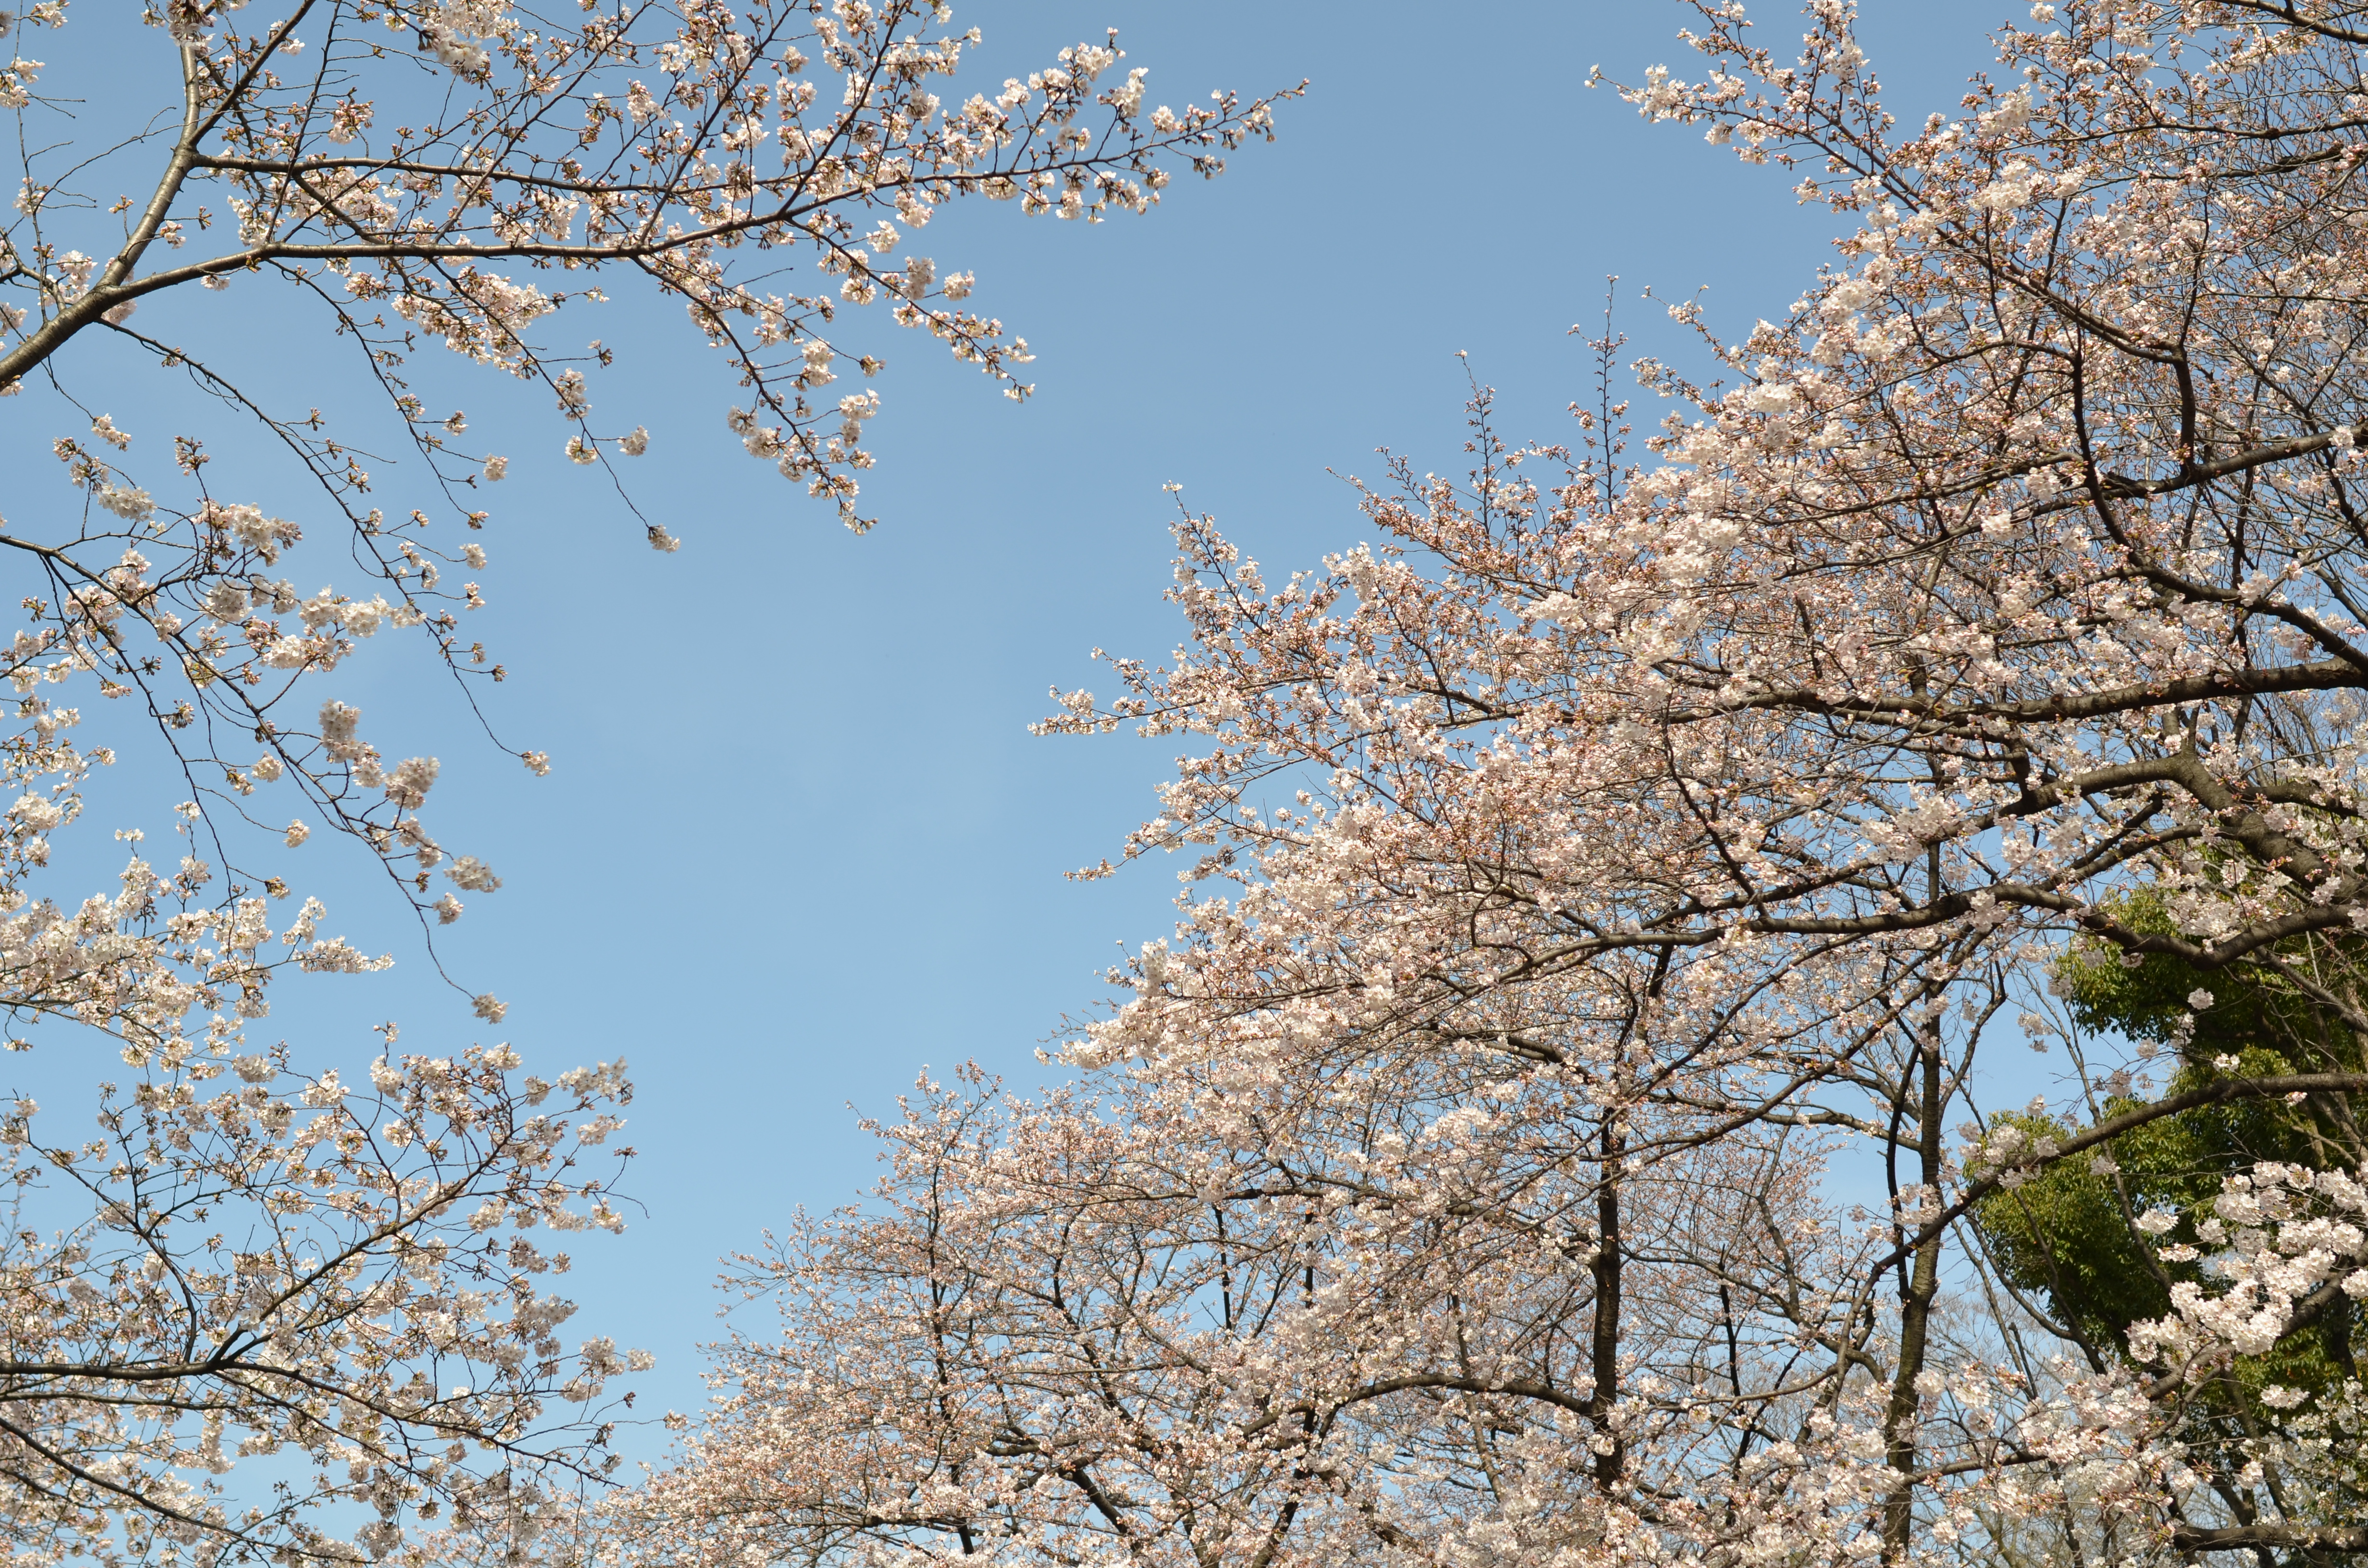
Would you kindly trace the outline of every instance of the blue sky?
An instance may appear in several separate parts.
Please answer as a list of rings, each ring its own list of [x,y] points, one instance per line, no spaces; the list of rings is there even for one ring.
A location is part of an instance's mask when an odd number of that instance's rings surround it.
[[[494,502],[481,634],[511,672],[488,710],[507,738],[551,752],[555,772],[539,781],[468,735],[450,705],[404,699],[387,663],[348,666],[368,730],[393,755],[439,755],[438,836],[493,861],[508,885],[472,904],[447,951],[457,975],[513,1005],[502,1032],[537,1065],[625,1055],[635,1066],[636,1221],[622,1239],[580,1247],[575,1324],[660,1353],[650,1402],[691,1403],[715,1258],[792,1213],[858,1198],[873,1171],[848,1104],[884,1111],[918,1070],[973,1059],[1034,1083],[1033,1047],[1097,996],[1101,966],[1168,926],[1174,869],[1154,861],[1097,885],[1065,881],[1145,815],[1172,745],[1029,737],[1050,686],[1095,685],[1089,648],[1160,659],[1181,630],[1164,603],[1171,481],[1279,574],[1367,537],[1341,473],[1375,473],[1382,445],[1427,468],[1460,468],[1464,369],[1497,387],[1506,435],[1558,440],[1588,371],[1572,324],[1596,322],[1611,272],[1633,352],[1679,350],[1646,285],[1673,299],[1702,287],[1713,324],[1737,333],[1794,299],[1826,255],[1830,216],[1796,207],[1782,170],[1745,168],[1685,129],[1646,126],[1588,70],[1633,81],[1661,61],[1688,74],[1678,6],[1638,0],[1449,6],[1030,0],[957,9],[986,32],[986,86],[1111,25],[1159,102],[1311,82],[1272,143],[1244,148],[1220,182],[1180,181],[1155,213],[1087,229],[993,206],[940,216],[928,236],[941,270],[974,269],[978,303],[1030,339],[1039,393],[1023,408],[884,318],[869,330],[888,365],[865,499],[882,525],[861,539],[741,451],[723,422],[733,387],[671,305],[620,286],[615,304],[561,324],[619,351],[592,389],[603,428],[650,427],[652,453],[624,469],[643,509],[686,541],[664,557],[593,473],[566,464],[543,398],[503,379],[423,367],[514,465]],[[369,1023],[401,1017],[406,1046],[439,1050],[480,1033],[376,893],[356,881],[334,899],[332,926],[404,960],[390,976],[310,982],[273,1018],[312,1053],[366,1051]],[[1951,108],[2002,9],[1949,0],[1865,0],[1869,50],[1903,119]],[[356,393],[346,360],[256,316],[257,371],[284,396]],[[278,309],[258,282],[198,304]],[[1773,6],[1762,22],[1780,40],[1797,25]]]

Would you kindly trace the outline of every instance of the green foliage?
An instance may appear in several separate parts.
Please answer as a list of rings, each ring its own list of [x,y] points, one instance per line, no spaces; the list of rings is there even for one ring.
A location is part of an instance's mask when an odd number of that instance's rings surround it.
[[[2198,1278],[2194,1264],[2160,1268],[2131,1221],[2149,1207],[2208,1208],[2202,1149],[2177,1118],[2168,1118],[2115,1141],[2112,1156],[2123,1168],[2120,1183],[2092,1171],[2085,1158],[2055,1162],[2013,1189],[1996,1191],[1975,1208],[1975,1220],[2002,1274],[2018,1289],[2046,1302],[2055,1317],[2093,1346],[2120,1348],[2129,1324],[2170,1312],[2169,1280]],[[2068,1139],[2076,1130],[2050,1118],[2017,1115],[2000,1119],[2034,1141]],[[2122,1101],[2107,1107],[2110,1115],[2133,1108],[2136,1102]]]
[[[2260,1051],[2240,1072],[2359,1071],[2362,1044],[2325,1009],[2309,1000],[2271,963],[2243,963],[2208,973],[2168,954],[2146,954],[2132,964],[2111,945],[2078,940],[2061,956],[2053,971],[2056,988],[2069,1004],[2075,1022],[2087,1030],[2175,1047],[2186,1064],[2180,1088],[2211,1081],[2208,1064],[2220,1056]],[[2274,955],[2305,967],[2319,983],[2339,994],[2354,993],[2368,969],[2368,943],[2320,939]],[[2140,889],[2107,905],[2115,920],[2143,934],[2172,935],[2176,932],[2159,892]],[[2189,997],[2199,990],[2213,994],[2210,1006],[2192,1011],[2192,1037],[2183,1028],[2191,1016]],[[2273,1059],[2283,1064],[2272,1068],[2252,1065]]]
[[[2128,1327],[2170,1311],[2170,1285],[2187,1279],[2212,1287],[2209,1261],[2223,1245],[2204,1228],[2225,1181],[2264,1160],[2349,1168],[2359,1163],[2340,1108],[2317,1095],[2294,1105],[2273,1096],[2193,1108],[2149,1121],[2111,1142],[2109,1169],[2094,1168],[2091,1153],[2049,1164],[2010,1190],[1995,1191],[1974,1210],[1974,1223],[2001,1277],[2100,1356],[2125,1357]],[[2133,965],[2104,945],[2077,941],[2056,962],[2053,981],[2082,1029],[2170,1048],[2175,1054],[2168,1097],[2222,1079],[2361,1069],[2362,1043],[2271,964],[2251,964],[2204,973],[2174,958],[2149,954]],[[2321,1392],[2355,1374],[2352,1345],[2361,1309],[2348,1301],[2237,1368],[2233,1381],[2209,1390],[2197,1407],[2198,1440],[2210,1441],[2284,1426],[2292,1418],[2259,1401],[2264,1383]],[[2341,995],[2368,971],[2368,942],[2300,944],[2276,957],[2308,968],[2314,982]],[[2173,929],[2159,894],[2141,890],[2120,902],[2115,917],[2142,931]],[[2081,1129],[2043,1116],[2004,1117],[2032,1141],[2065,1141]],[[2135,1218],[2153,1208],[2180,1216],[2170,1233],[2151,1239],[2135,1229]],[[2143,1108],[2146,1101],[2119,1097],[2100,1108],[2103,1119]],[[2209,1006],[2192,1009],[2189,999],[2197,990],[2213,993]]]

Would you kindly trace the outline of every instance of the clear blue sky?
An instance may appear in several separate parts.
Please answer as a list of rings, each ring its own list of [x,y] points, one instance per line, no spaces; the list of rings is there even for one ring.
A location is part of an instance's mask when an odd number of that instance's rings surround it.
[[[860,540],[739,450],[722,416],[734,389],[672,306],[621,285],[604,313],[561,318],[620,352],[592,387],[603,427],[650,426],[652,454],[626,469],[643,508],[686,541],[663,558],[590,472],[565,464],[541,398],[500,377],[433,372],[514,464],[494,500],[481,634],[513,673],[490,707],[507,736],[552,753],[556,771],[540,781],[469,739],[449,709],[406,705],[372,684],[384,664],[349,666],[367,729],[393,755],[435,751],[446,769],[432,809],[444,843],[491,858],[508,885],[472,904],[448,952],[458,975],[513,1004],[502,1032],[538,1065],[625,1055],[635,1067],[636,1221],[623,1238],[579,1247],[580,1329],[658,1351],[649,1403],[691,1404],[715,1259],[793,1211],[856,1199],[874,1174],[848,1102],[883,1110],[918,1069],[975,1058],[1032,1085],[1035,1045],[1096,995],[1113,952],[1168,928],[1173,869],[1153,862],[1100,885],[1064,881],[1144,817],[1172,746],[1029,737],[1048,687],[1097,683],[1088,648],[1162,658],[1180,630],[1165,604],[1169,481],[1281,573],[1367,535],[1338,473],[1374,473],[1384,444],[1423,467],[1459,468],[1463,368],[1499,388],[1507,435],[1559,440],[1587,370],[1572,323],[1596,321],[1610,272],[1637,351],[1677,347],[1645,285],[1676,299],[1704,284],[1713,322],[1738,332],[1794,299],[1825,256],[1829,216],[1796,208],[1781,170],[1748,170],[1685,129],[1646,126],[1587,71],[1634,81],[1660,61],[1690,74],[1679,6],[1644,0],[1452,5],[1033,0],[957,9],[987,32],[986,85],[1111,25],[1160,101],[1312,83],[1221,182],[1181,181],[1154,214],[1086,229],[994,206],[941,216],[928,233],[940,270],[974,269],[980,304],[1030,337],[1038,396],[1016,408],[924,339],[879,322],[873,348],[890,360],[865,497],[883,524]],[[306,982],[272,1019],[306,1051],[364,1052],[369,1022],[403,1018],[405,1047],[437,1050],[479,1036],[460,999],[425,985],[416,940],[359,884],[336,901],[331,926],[404,960],[389,976]],[[1951,108],[2002,8],[1956,0],[1866,0],[1866,39],[1903,120]],[[349,385],[345,359],[279,335],[276,318],[256,324],[282,393]],[[1799,30],[1786,7],[1754,7],[1777,40]]]

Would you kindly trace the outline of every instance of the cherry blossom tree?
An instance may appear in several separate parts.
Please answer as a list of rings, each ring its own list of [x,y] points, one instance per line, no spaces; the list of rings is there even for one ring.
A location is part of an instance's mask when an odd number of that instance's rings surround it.
[[[23,1095],[0,1103],[0,1165],[11,1213],[0,1251],[0,1545],[12,1563],[337,1562],[413,1555],[423,1525],[529,1551],[553,1502],[614,1471],[612,1380],[643,1362],[605,1337],[564,1336],[568,1256],[534,1233],[616,1228],[621,1062],[533,1073],[507,1043],[400,1052],[393,1023],[365,1085],[300,1051],[247,1039],[286,972],[360,973],[390,963],[323,931],[323,904],[297,895],[292,853],[321,827],[366,849],[432,937],[501,881],[485,858],[439,844],[423,815],[438,759],[383,756],[327,679],[379,633],[417,642],[417,674],[473,683],[505,673],[461,625],[484,602],[485,492],[510,466],[426,399],[437,364],[505,371],[556,404],[548,458],[599,466],[645,451],[645,428],[592,410],[606,351],[562,352],[554,325],[626,280],[679,303],[740,388],[726,418],[741,445],[855,526],[881,358],[866,314],[929,335],[1019,399],[1027,343],[969,304],[973,280],[916,249],[938,209],[969,196],[1088,222],[1150,208],[1175,172],[1215,176],[1228,149],[1269,131],[1271,99],[1161,106],[1110,38],[1049,52],[1025,79],[953,87],[980,35],[911,0],[587,5],[554,17],[495,0],[172,0],[87,18],[44,0],[0,16],[0,108],[13,120],[21,177],[0,238],[0,396],[14,455],[46,443],[60,467],[10,466],[0,555],[22,567],[24,622],[0,657],[16,704],[0,751],[0,997],[11,1051],[104,1040],[96,1122]],[[96,768],[147,782],[187,841],[154,864],[139,833],[115,888],[59,888],[51,840],[79,820]],[[347,407],[290,408],[250,371],[296,343],[356,356]],[[287,574],[330,548],[350,558],[338,585],[304,597]],[[677,548],[662,517],[644,521],[653,547]],[[505,1005],[481,994],[475,1017],[499,1025]],[[541,775],[542,752],[495,742]]]
[[[1064,695],[1052,732],[1137,728],[1190,747],[1124,857],[1190,856],[1178,927],[1112,974],[1121,1000],[1071,1040],[1077,1085],[1034,1100],[928,1084],[883,1131],[892,1163],[875,1205],[800,1225],[734,1277],[780,1308],[723,1347],[718,1401],[672,1467],[586,1530],[650,1562],[1692,1563],[2317,1562],[2362,1551],[2364,1396],[2351,1359],[2368,1294],[2368,1156],[2355,1119],[2368,1015],[2356,977],[2368,898],[2361,811],[2368,661],[2359,430],[2368,310],[2368,7],[2329,0],[2073,0],[2005,28],[1956,116],[1896,124],[1842,0],[1812,0],[1797,48],[1762,43],[1740,5],[1698,0],[1686,38],[1696,62],[1619,89],[1640,111],[1778,169],[1843,223],[1837,256],[1785,315],[1732,341],[1683,305],[1709,372],[1636,363],[1667,414],[1642,432],[1606,379],[1569,448],[1504,445],[1482,393],[1462,476],[1400,464],[1360,492],[1373,540],[1276,583],[1202,516],[1183,515],[1175,588],[1190,635],[1167,665],[1115,660],[1116,696]],[[2087,1233],[2151,1279],[2139,1312],[2085,1311],[2058,1244]],[[2000,1055],[2017,1035],[2055,1053],[2052,1096]]]

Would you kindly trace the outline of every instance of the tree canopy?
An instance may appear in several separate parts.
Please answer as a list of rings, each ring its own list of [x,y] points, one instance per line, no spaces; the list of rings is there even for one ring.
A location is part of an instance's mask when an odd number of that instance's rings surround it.
[[[974,278],[917,249],[932,214],[967,197],[1083,222],[1148,210],[1175,173],[1218,174],[1225,150],[1270,132],[1271,98],[1161,105],[1110,36],[1050,51],[1026,77],[948,97],[979,34],[912,0],[589,5],[545,14],[499,0],[157,0],[143,8],[40,3],[0,12],[0,97],[21,179],[0,228],[0,397],[12,452],[50,451],[7,468],[0,544],[26,618],[0,653],[12,699],[0,760],[0,994],[9,1049],[93,1052],[94,1106],[0,1101],[0,1550],[9,1562],[299,1563],[416,1558],[424,1531],[498,1528],[522,1551],[549,1498],[614,1478],[620,1378],[648,1359],[571,1322],[569,1233],[618,1228],[623,1063],[532,1063],[505,1042],[384,1040],[368,1067],[252,1036],[290,972],[361,973],[392,962],[327,933],[296,852],[318,829],[361,846],[432,944],[502,880],[485,854],[432,833],[438,758],[382,755],[359,709],[324,683],[374,637],[410,647],[387,678],[474,704],[505,668],[471,632],[508,456],[480,447],[466,413],[427,406],[436,349],[551,399],[550,457],[591,466],[642,455],[650,437],[606,395],[607,350],[560,347],[557,320],[611,290],[644,288],[721,354],[718,411],[746,449],[855,526],[882,361],[865,319],[928,334],[1019,398],[1027,342],[969,303]],[[100,768],[114,768],[186,841],[131,852],[115,884],[94,894],[51,861]],[[463,991],[461,1006],[490,1030],[507,1005]],[[123,415],[132,374],[162,428]],[[315,561],[337,581],[307,596],[292,579]],[[492,737],[490,742],[542,775],[543,751]],[[663,515],[642,522],[656,550],[676,549]]]
[[[2359,462],[2368,274],[2366,8],[2337,0],[2072,0],[2001,28],[1958,114],[1895,124],[1845,0],[1813,0],[1796,44],[1718,0],[1683,6],[1693,59],[1618,88],[1646,118],[1698,131],[1835,213],[1845,237],[1786,315],[1730,339],[1687,304],[1709,373],[1639,361],[1648,424],[1616,387],[1617,337],[1570,447],[1507,445],[1482,393],[1461,473],[1399,461],[1360,491],[1372,542],[1270,577],[1204,516],[1179,516],[1175,587],[1190,639],[1166,665],[1118,659],[1106,694],[1061,694],[1049,731],[1172,736],[1187,753],[1124,854],[1190,857],[1177,927],[1113,973],[1119,1001],[1070,1040],[1075,1085],[1023,1099],[982,1082],[927,1084],[882,1130],[894,1165],[873,1204],[801,1224],[737,1280],[776,1304],[720,1350],[725,1397],[669,1470],[584,1528],[650,1562],[1690,1563],[2314,1562],[2359,1550],[2361,1392],[2349,1358],[2368,1273],[2357,944],[2368,918],[2360,790],[2367,664]],[[2019,1026],[2073,1063],[2039,1098],[1999,1050]]]

